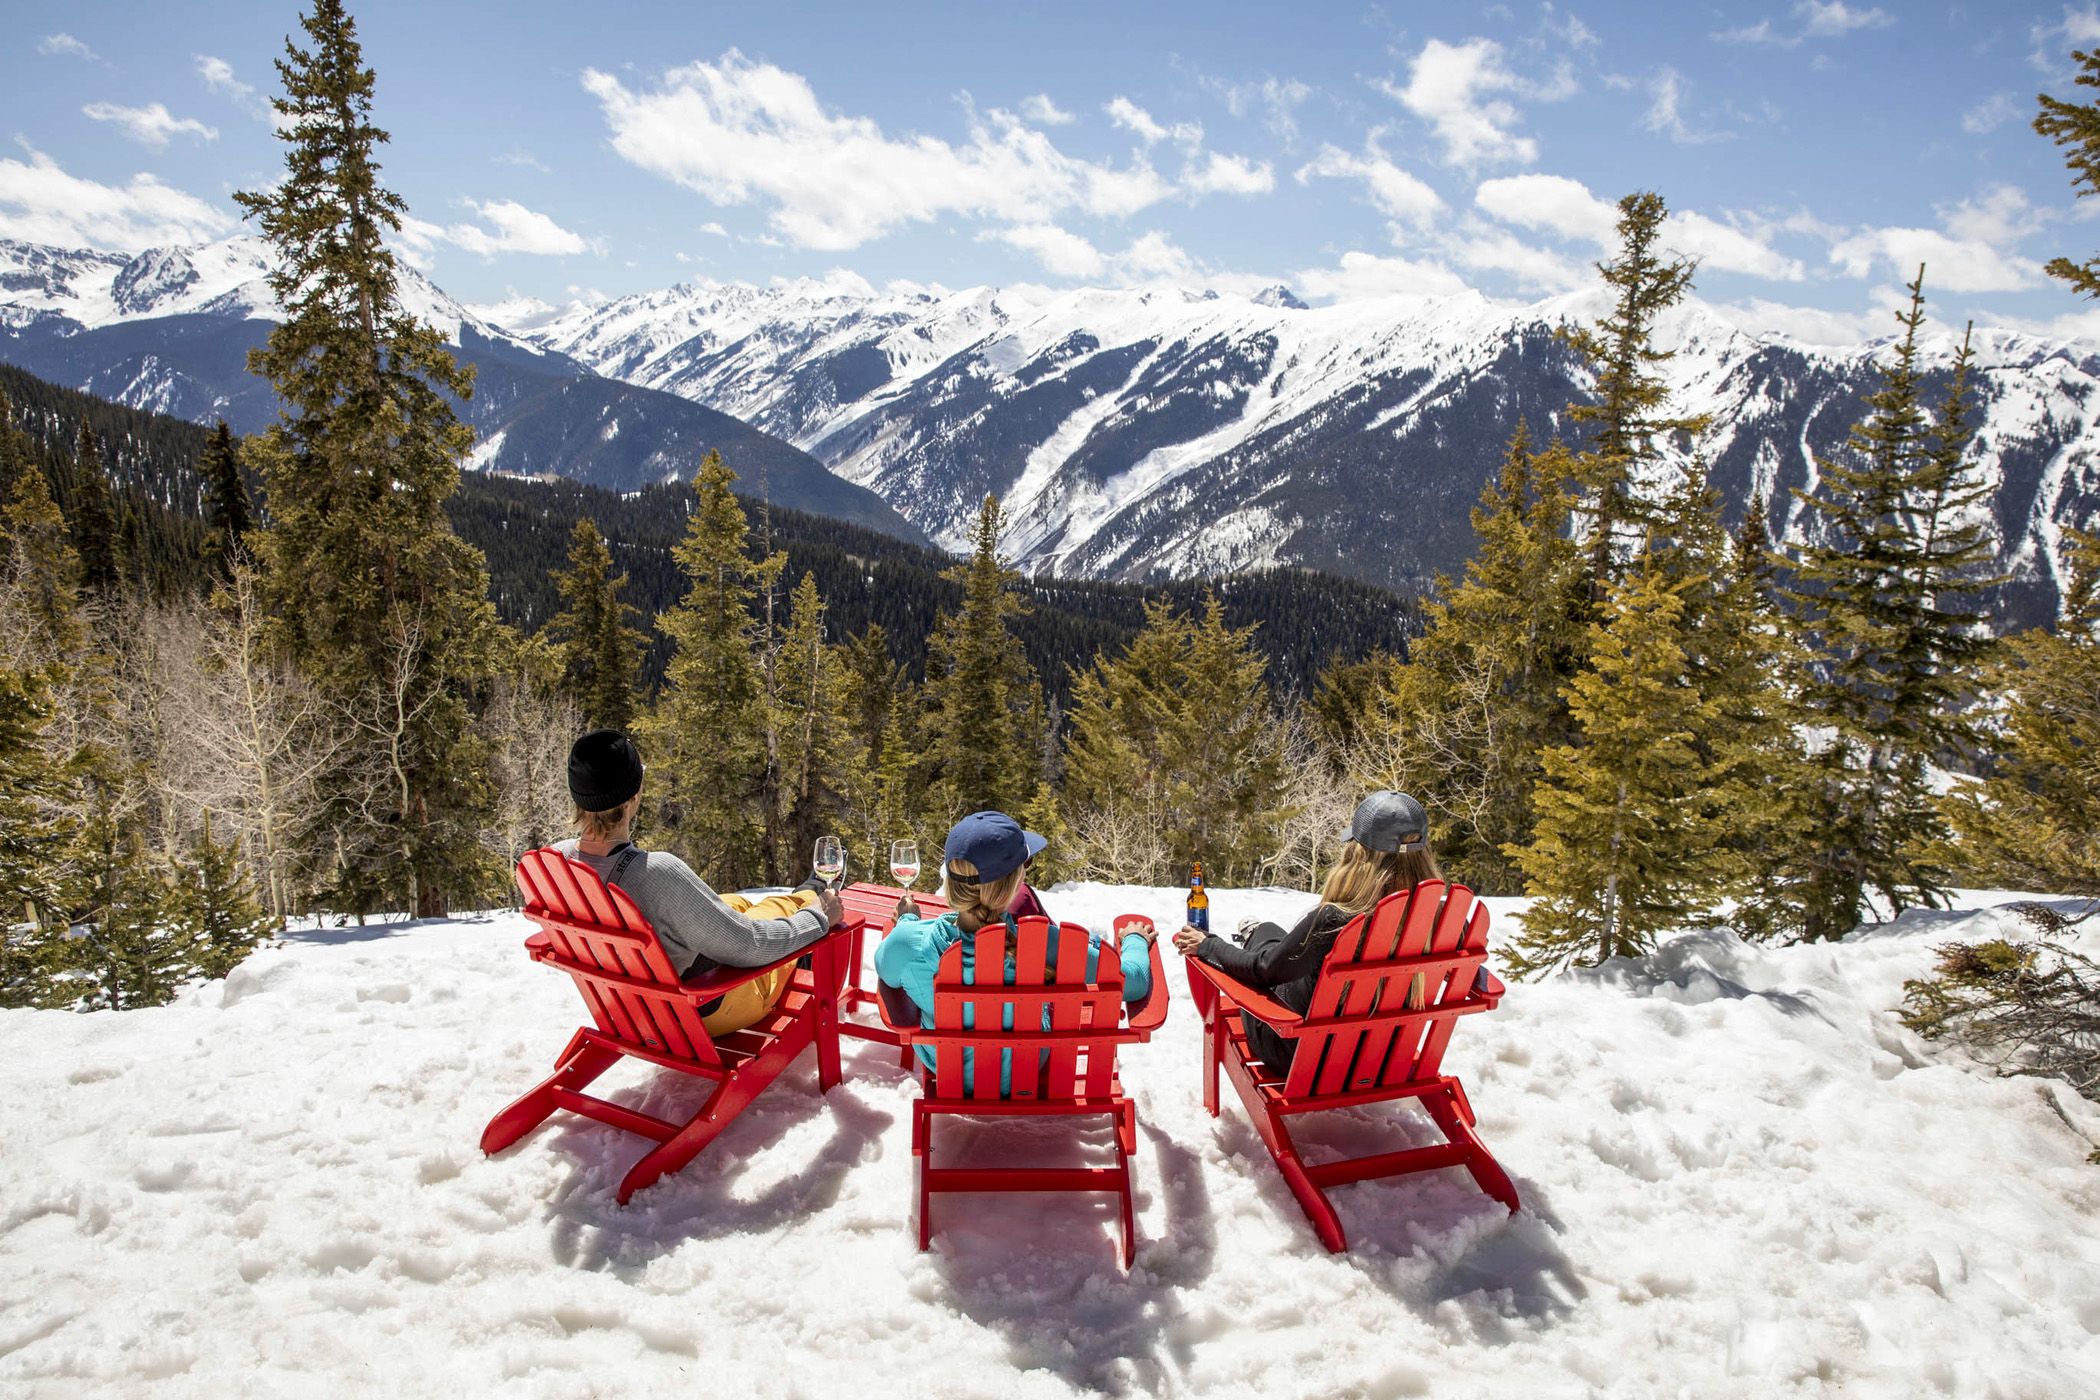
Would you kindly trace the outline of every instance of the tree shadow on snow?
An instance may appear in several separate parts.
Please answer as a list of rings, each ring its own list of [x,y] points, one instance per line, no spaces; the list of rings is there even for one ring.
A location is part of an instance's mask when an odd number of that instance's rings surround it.
[[[818,1093],[814,1055],[806,1052],[755,1099],[686,1168],[661,1178],[621,1207],[615,1197],[620,1180],[652,1145],[646,1140],[570,1114],[560,1114],[557,1130],[543,1145],[570,1158],[574,1169],[548,1202],[553,1258],[567,1268],[608,1271],[632,1281],[654,1259],[693,1241],[738,1234],[785,1232],[834,1204],[848,1174],[893,1123],[894,1115],[854,1100],[848,1087],[870,1067],[853,1063],[846,1082],[827,1094]],[[660,1072],[638,1084],[602,1092],[606,1099],[677,1123],[689,1118],[705,1100],[711,1086],[692,1076]],[[780,1152],[770,1151],[796,1130],[821,1117],[829,1133],[813,1152],[798,1146],[785,1170]]]
[[[396,938],[434,927],[492,923],[509,912],[501,910],[434,918],[373,918],[362,924],[351,923],[338,927],[318,927],[289,930],[275,935],[277,941],[290,945],[319,946],[341,946]]]
[[[2034,905],[2063,916],[2076,916],[2092,908],[2094,902],[2088,898],[2038,896],[2008,900],[2004,903],[1966,910],[1908,909],[1894,919],[1885,922],[1863,925],[1846,936],[1845,942],[1858,943],[1917,934],[1971,920],[1983,914],[2009,914],[2023,906]]]
[[[942,1193],[934,1198],[933,1256],[951,1301],[969,1318],[1006,1338],[1010,1362],[1019,1370],[1048,1370],[1076,1387],[1104,1394],[1159,1393],[1187,1370],[1200,1339],[1178,1295],[1201,1284],[1213,1268],[1218,1238],[1200,1154],[1140,1119],[1140,1141],[1132,1162],[1135,1196],[1141,1213],[1157,1192],[1166,1205],[1164,1227],[1155,1238],[1139,1218],[1136,1263],[1127,1275],[1118,1268],[1118,1202],[1113,1193]],[[934,1150],[940,1165],[1098,1165],[1114,1157],[1107,1121],[1075,1131],[1079,1119],[943,1120],[935,1125]]]
[[[1588,1293],[1561,1243],[1565,1228],[1542,1187],[1501,1162],[1517,1189],[1523,1209],[1515,1215],[1481,1190],[1461,1166],[1327,1188],[1347,1238],[1347,1252],[1329,1256],[1251,1122],[1229,1106],[1219,1120],[1222,1147],[1242,1160],[1269,1207],[1301,1234],[1296,1253],[1347,1265],[1427,1322],[1463,1325],[1467,1342],[1500,1345],[1571,1319]],[[1436,1144],[1445,1138],[1427,1115],[1403,1103],[1304,1114],[1292,1120],[1294,1139],[1309,1164]],[[1444,1304],[1456,1305],[1456,1318],[1438,1315]]]

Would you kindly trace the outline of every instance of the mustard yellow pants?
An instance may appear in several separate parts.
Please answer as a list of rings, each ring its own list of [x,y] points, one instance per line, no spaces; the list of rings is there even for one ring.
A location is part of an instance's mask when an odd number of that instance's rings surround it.
[[[737,986],[725,994],[716,1009],[702,1018],[702,1025],[710,1036],[719,1037],[747,1028],[765,1017],[787,991],[796,966],[791,962],[770,973]],[[721,896],[730,908],[757,918],[781,918],[818,905],[815,892],[798,891],[787,894],[769,896],[753,901],[734,893]]]

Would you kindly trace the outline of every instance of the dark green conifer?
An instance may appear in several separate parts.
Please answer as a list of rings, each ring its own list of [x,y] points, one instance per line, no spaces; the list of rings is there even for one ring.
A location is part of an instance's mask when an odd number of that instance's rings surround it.
[[[2069,102],[2043,94],[2036,98],[2041,109],[2032,123],[2033,129],[2063,149],[2065,165],[2071,171],[2075,195],[2081,199],[2100,193],[2100,99],[2083,103]],[[2045,264],[2045,272],[2066,282],[2073,290],[2088,296],[2100,296],[2100,257],[2077,263],[2061,255]],[[2073,82],[2082,88],[2100,89],[2100,51],[2073,51],[2071,56],[2079,70]]]
[[[240,864],[236,843],[214,839],[210,812],[206,810],[198,837],[186,859],[177,862],[170,910],[172,926],[186,934],[191,943],[197,972],[208,978],[224,977],[270,935],[272,923],[263,911],[253,884]]]
[[[286,177],[274,187],[235,196],[273,247],[270,285],[285,314],[249,365],[274,385],[282,404],[279,420],[256,444],[272,518],[257,542],[278,642],[308,680],[356,708],[369,743],[352,757],[362,777],[329,785],[341,798],[316,833],[315,846],[338,863],[333,898],[357,911],[408,904],[420,917],[443,914],[452,896],[491,887],[490,860],[476,838],[493,798],[485,748],[473,735],[471,705],[495,669],[500,639],[481,555],[454,536],[443,510],[473,438],[449,404],[471,393],[471,371],[455,362],[435,329],[417,323],[400,301],[396,263],[384,239],[402,226],[404,202],[380,183],[376,151],[387,135],[370,120],[374,82],[342,0],[315,0],[301,22],[311,47],[290,43],[277,67],[285,92],[273,101],[286,151]]]
[[[124,549],[117,512],[102,461],[101,447],[89,423],[83,418],[76,451],[75,482],[74,543],[79,562],[80,587],[95,595],[106,596],[118,588],[124,579]]]
[[[630,622],[639,614],[619,598],[626,576],[614,573],[608,544],[593,519],[579,518],[572,531],[567,569],[555,574],[556,587],[566,606],[549,622],[549,633],[559,647],[563,687],[589,728],[629,729],[634,717],[640,661],[647,639]]]
[[[245,541],[254,524],[251,504],[241,470],[237,449],[225,419],[220,419],[206,444],[197,466],[203,481],[205,518],[209,531],[204,546],[208,560],[218,575],[224,578],[245,550]]]
[[[1039,686],[1013,634],[1012,621],[1028,610],[1016,576],[1002,561],[997,549],[1004,518],[996,498],[987,495],[974,528],[972,557],[943,574],[964,588],[959,610],[941,615],[929,644],[928,712],[921,727],[946,816],[987,809],[1015,812],[1035,788],[1037,726],[1030,723],[1030,708],[1038,700]]]

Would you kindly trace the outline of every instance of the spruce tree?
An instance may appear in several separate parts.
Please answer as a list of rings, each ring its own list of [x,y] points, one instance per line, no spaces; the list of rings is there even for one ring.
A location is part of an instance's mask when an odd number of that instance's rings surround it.
[[[1595,372],[1595,402],[1569,405],[1569,418],[1595,428],[1589,447],[1575,459],[1576,509],[1588,529],[1590,599],[1600,603],[1619,577],[1624,562],[1646,537],[1655,508],[1640,492],[1637,473],[1657,456],[1657,438],[1667,434],[1696,434],[1706,427],[1706,417],[1669,414],[1667,384],[1659,371],[1676,353],[1654,347],[1655,321],[1689,292],[1695,261],[1665,256],[1658,245],[1668,208],[1660,195],[1639,191],[1619,201],[1619,256],[1598,268],[1613,297],[1612,311],[1595,327],[1566,328],[1560,335]]]
[[[353,708],[364,743],[332,790],[339,798],[314,835],[314,847],[337,861],[332,898],[357,912],[408,903],[419,916],[441,915],[452,896],[494,887],[490,860],[476,839],[493,800],[486,748],[472,733],[472,705],[495,669],[501,642],[482,556],[454,536],[443,510],[473,439],[448,402],[470,394],[472,374],[449,355],[437,330],[414,321],[401,302],[395,259],[383,240],[402,226],[404,202],[380,183],[376,148],[388,138],[370,119],[374,82],[342,0],[316,0],[301,22],[311,47],[288,43],[277,67],[285,93],[272,101],[286,150],[286,178],[272,188],[235,196],[273,248],[270,286],[285,314],[249,367],[271,381],[281,401],[280,418],[256,443],[272,517],[257,544],[278,642],[308,680]]]
[[[1840,938],[1860,921],[1871,889],[1896,913],[1913,905],[1938,906],[1952,877],[1939,858],[1947,832],[1932,791],[1929,766],[1974,739],[1964,706],[1988,640],[1969,600],[1995,580],[1985,575],[1990,545],[1979,528],[1959,518],[1979,497],[1962,464],[1969,430],[1961,406],[1969,354],[1966,342],[1957,361],[1949,398],[1936,423],[1921,404],[1916,339],[1925,315],[1920,268],[1883,389],[1868,397],[1869,415],[1853,430],[1845,460],[1820,460],[1815,492],[1796,491],[1817,525],[1794,570],[1793,602],[1809,662],[1800,689],[1806,720],[1826,734],[1814,762],[1808,799],[1811,837],[1791,878],[1801,889],[1805,937]]]
[[[931,641],[925,717],[921,727],[940,797],[936,819],[978,810],[1017,811],[1035,788],[1035,739],[1041,727],[1031,723],[1031,710],[1038,702],[1040,687],[1015,638],[1012,622],[1028,610],[1015,575],[998,556],[998,542],[1004,519],[996,498],[987,496],[979,512],[970,559],[942,575],[964,588],[959,610],[939,616]]]
[[[657,621],[673,648],[659,705],[640,726],[657,794],[657,812],[675,849],[718,888],[757,884],[764,875],[763,818],[760,808],[764,699],[753,649],[755,630],[751,609],[758,585],[778,560],[755,563],[746,554],[748,522],[733,492],[736,474],[711,451],[693,478],[696,497],[685,538],[673,553],[689,587],[682,601]]]
[[[63,1001],[61,975],[69,962],[66,929],[68,857],[78,833],[64,806],[69,784],[45,747],[43,731],[51,716],[50,690],[41,673],[0,666],[0,1007],[51,1006]]]
[[[844,814],[855,745],[846,696],[846,684],[838,656],[823,640],[825,608],[812,573],[805,573],[790,599],[790,616],[779,646],[775,721],[783,810],[778,824],[785,847],[777,852],[773,868],[777,879],[795,878],[820,834],[836,833]]]
[[[197,972],[207,978],[223,978],[269,936],[273,924],[262,908],[253,884],[242,867],[236,844],[214,838],[210,810],[204,812],[200,832],[186,859],[177,862],[175,885],[170,909],[172,925],[188,938]]]
[[[1420,795],[1435,816],[1439,856],[1446,868],[1484,893],[1514,893],[1523,879],[1507,849],[1529,845],[1535,824],[1531,797],[1541,774],[1541,753],[1573,737],[1564,691],[1587,648],[1582,618],[1589,608],[1581,555],[1567,533],[1571,505],[1565,483],[1574,463],[1558,441],[1537,452],[1522,421],[1472,517],[1478,545],[1457,585],[1440,580],[1439,599],[1427,608],[1424,634],[1411,648],[1407,665],[1393,670],[1370,742],[1360,747],[1352,768],[1357,787],[1394,787]]]
[[[1725,765],[1703,755],[1696,737],[1715,728],[1717,706],[1693,681],[1679,634],[1684,605],[1680,590],[1651,559],[1614,589],[1603,621],[1591,627],[1589,663],[1569,687],[1569,703],[1582,743],[1548,750],[1538,791],[1536,835],[1530,845],[1509,852],[1524,869],[1533,899],[1511,964],[1522,973],[1551,971],[1577,961],[1639,955],[1653,949],[1655,934],[1703,919],[1738,867],[1726,843],[1728,810],[1721,793]]]
[[[253,511],[241,470],[237,449],[226,421],[222,417],[208,439],[197,467],[203,481],[205,519],[209,530],[204,547],[208,562],[219,577],[228,576],[234,563],[242,557],[247,536],[253,527]]]
[[[1981,783],[1956,787],[1947,799],[1946,810],[1961,839],[1962,850],[1979,880],[2014,888],[2100,898],[2100,848],[2093,836],[2100,828],[2100,534],[2069,532],[2071,572],[2055,628],[2031,630],[2010,640],[1988,674],[1986,693],[1997,696],[1996,770]]]
[[[121,585],[124,575],[124,552],[117,513],[102,462],[100,445],[89,423],[83,417],[76,451],[76,506],[74,514],[74,541],[79,563],[79,585],[91,594],[107,596]]]
[[[629,729],[635,712],[637,680],[646,639],[630,622],[638,612],[619,598],[627,577],[613,572],[610,550],[594,519],[580,518],[572,530],[567,569],[556,573],[555,584],[565,606],[548,624],[549,635],[559,646],[563,688],[590,728]]]
[[[52,498],[42,470],[29,461],[14,476],[9,497],[0,506],[0,546],[6,550],[0,561],[0,594],[7,606],[0,646],[20,663],[69,665],[87,649],[87,629],[81,617],[76,583],[79,573],[78,558],[69,541],[63,517]]]
[[[2084,103],[2069,102],[2043,94],[2037,97],[2041,109],[2031,124],[2036,133],[2052,140],[2064,153],[2065,165],[2071,172],[2076,197],[2082,199],[2100,192],[2100,99]],[[2100,257],[2077,263],[2060,256],[2048,261],[2044,270],[2085,296],[2100,296]],[[2079,70],[2073,82],[2080,87],[2100,89],[2100,51],[2073,51],[2071,56]]]

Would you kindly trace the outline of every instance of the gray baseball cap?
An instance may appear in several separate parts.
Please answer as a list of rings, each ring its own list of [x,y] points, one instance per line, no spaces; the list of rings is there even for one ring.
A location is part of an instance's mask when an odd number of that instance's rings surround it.
[[[1370,793],[1356,808],[1350,828],[1341,835],[1340,840],[1355,841],[1370,850],[1388,853],[1421,851],[1427,848],[1427,817],[1423,806],[1412,796],[1387,790]]]

